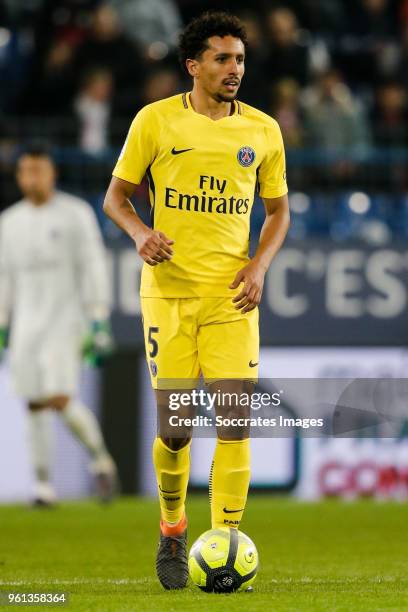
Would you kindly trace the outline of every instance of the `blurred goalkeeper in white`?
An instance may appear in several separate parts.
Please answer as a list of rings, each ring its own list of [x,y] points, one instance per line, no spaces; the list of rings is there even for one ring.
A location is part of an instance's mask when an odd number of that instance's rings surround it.
[[[24,198],[0,215],[0,353],[4,353],[8,339],[11,374],[14,390],[27,401],[29,412],[29,437],[36,482],[33,502],[39,505],[52,505],[55,501],[55,494],[50,482],[52,434],[51,427],[51,409],[56,410],[72,432],[88,450],[91,458],[90,468],[95,476],[97,491],[102,500],[110,499],[116,487],[116,467],[106,448],[98,422],[92,412],[80,400],[77,394],[83,352],[88,361],[102,360],[111,351],[108,280],[105,249],[94,212],[87,203],[73,196],[55,190],[56,168],[47,148],[41,145],[33,145],[20,156],[17,163],[17,181]]]

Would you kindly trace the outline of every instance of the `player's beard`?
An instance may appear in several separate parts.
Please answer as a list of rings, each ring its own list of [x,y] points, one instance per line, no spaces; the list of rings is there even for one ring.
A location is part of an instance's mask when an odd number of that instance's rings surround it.
[[[221,102],[231,102],[235,100],[237,96],[238,92],[238,89],[235,93],[227,95],[221,93],[217,93],[215,97],[216,101]]]
[[[218,91],[215,95],[214,97],[216,101],[221,102],[231,102],[235,100],[237,98],[240,84],[239,84],[234,93],[227,93],[222,91]]]

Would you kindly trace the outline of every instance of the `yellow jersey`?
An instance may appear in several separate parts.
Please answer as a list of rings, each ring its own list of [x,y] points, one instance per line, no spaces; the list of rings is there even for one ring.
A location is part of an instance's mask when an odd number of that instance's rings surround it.
[[[141,293],[143,297],[179,298],[186,297],[225,297],[237,292],[228,288],[236,274],[248,261],[250,217],[256,187],[263,198],[277,198],[287,193],[284,147],[279,126],[273,118],[246,104],[234,101],[232,114],[216,121],[196,112],[192,107],[189,94],[180,94],[148,105],[141,109],[133,121],[113,174],[113,176],[138,185],[147,174],[155,230],[161,231],[175,242],[173,259],[152,267],[145,263],[142,272]]]

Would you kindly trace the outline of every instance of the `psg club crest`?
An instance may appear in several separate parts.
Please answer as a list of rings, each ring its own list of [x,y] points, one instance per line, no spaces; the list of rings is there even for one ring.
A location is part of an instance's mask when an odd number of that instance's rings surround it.
[[[254,161],[256,156],[255,152],[253,148],[249,146],[244,146],[239,149],[239,150],[237,154],[237,158],[239,163],[244,167],[248,167],[252,165]]]
[[[154,360],[150,360],[150,369],[153,377],[156,377],[157,375],[157,365]]]

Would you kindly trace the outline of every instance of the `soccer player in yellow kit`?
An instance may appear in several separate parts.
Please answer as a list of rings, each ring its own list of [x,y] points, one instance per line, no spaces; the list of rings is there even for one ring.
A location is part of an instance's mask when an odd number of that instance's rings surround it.
[[[182,64],[194,81],[192,91],[147,105],[135,117],[114,171],[104,204],[105,213],[134,240],[138,254],[144,259],[141,294],[147,360],[158,406],[158,434],[153,446],[153,458],[157,479],[161,513],[159,545],[156,564],[158,577],[165,589],[184,588],[188,577],[185,503],[189,474],[189,461],[192,427],[181,426],[176,430],[169,426],[169,396],[171,392],[194,388],[201,373],[212,391],[243,393],[257,378],[259,347],[258,310],[266,271],[285,238],[289,221],[284,149],[279,127],[271,117],[236,99],[244,68],[246,36],[243,26],[236,17],[220,12],[207,12],[191,22],[180,37],[180,56]],[[245,507],[250,477],[249,428],[219,427],[213,463],[210,486],[212,528],[227,526],[238,528]],[[255,255],[249,259],[249,219],[256,187],[264,201],[266,216]],[[150,229],[140,220],[129,199],[146,173],[148,179],[154,224]],[[238,405],[216,406],[217,416],[249,416],[249,407]],[[179,409],[179,417],[193,414],[192,406]]]

